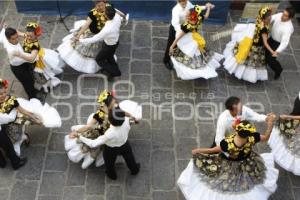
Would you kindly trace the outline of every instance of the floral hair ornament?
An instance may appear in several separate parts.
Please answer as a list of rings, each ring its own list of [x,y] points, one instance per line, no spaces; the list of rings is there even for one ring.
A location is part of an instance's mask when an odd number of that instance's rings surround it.
[[[106,103],[105,102],[109,96],[112,96],[112,94],[106,90],[105,90],[101,92],[98,98],[97,102],[102,105]]]
[[[192,21],[196,21],[197,23],[198,19],[198,13],[194,10],[193,9],[190,13],[190,20]]]
[[[259,16],[260,18],[264,18],[264,17],[267,13],[271,11],[271,8],[267,6],[262,7],[259,11]]]
[[[4,88],[8,88],[9,83],[8,80],[2,79],[0,79],[0,83]]]
[[[240,123],[236,125],[235,130],[238,132],[244,132],[255,133],[256,131],[256,127],[250,123],[244,122],[246,121],[241,121]]]
[[[198,13],[196,14],[200,15],[203,9],[202,10],[201,6],[197,5],[194,7],[194,10]]]
[[[34,34],[37,36],[41,36],[42,34],[42,28],[35,22],[29,22],[28,24],[27,22],[26,28],[30,28],[34,29]]]

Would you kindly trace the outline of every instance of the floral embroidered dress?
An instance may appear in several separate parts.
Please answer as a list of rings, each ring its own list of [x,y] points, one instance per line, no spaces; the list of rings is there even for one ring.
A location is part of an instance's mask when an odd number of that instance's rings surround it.
[[[70,135],[66,135],[65,138],[65,148],[68,153],[68,155],[69,159],[73,162],[78,163],[83,159],[82,168],[85,169],[90,166],[94,161],[97,167],[98,167],[104,164],[104,162],[102,154],[102,146],[95,148],[91,148],[86,145],[78,140],[79,139],[73,139],[68,136]],[[92,118],[96,120],[97,124],[90,130],[80,134],[83,135],[81,136],[91,139],[95,139],[99,137],[101,135],[105,134],[105,131],[109,128],[110,124],[108,120],[108,114],[107,108],[103,107],[102,107],[94,113],[90,115],[90,116],[87,122],[88,123],[90,122]],[[72,126],[72,131],[75,131],[82,127],[82,125]]]
[[[72,29],[70,34],[63,38],[63,42],[57,49],[63,60],[71,67],[80,72],[89,73],[96,73],[100,68],[96,62],[95,59],[96,56],[101,49],[102,42],[100,41],[91,44],[85,45],[77,41],[73,41],[72,38],[80,31],[81,27],[85,24],[86,20],[81,20],[74,23],[74,29]],[[88,16],[92,21],[88,28],[81,36],[81,38],[88,38],[93,36],[101,31],[105,24],[107,20],[105,14],[98,11],[94,8],[89,12]],[[107,6],[111,6],[108,3]]]
[[[269,140],[269,144],[272,150],[272,153],[276,162],[279,165],[286,170],[291,172],[296,175],[300,176],[300,127],[299,129],[300,122],[299,120],[289,119],[279,119],[277,125],[274,129]],[[300,97],[297,97],[294,104],[294,110],[290,115],[296,116],[300,116]]]
[[[203,14],[203,10],[201,6],[196,5],[194,8],[194,11],[197,15],[197,24],[192,24],[187,21],[181,25],[181,30],[186,34],[178,41],[177,46],[171,56],[172,61],[178,77],[184,80],[187,80],[201,78],[209,79],[217,76],[216,69],[221,66],[219,62],[223,57],[222,55],[208,50],[206,47],[206,42],[204,38],[199,34],[204,18]]]
[[[230,74],[234,74],[237,78],[253,83],[260,81],[268,80],[268,76],[266,67],[265,54],[266,49],[263,43],[262,34],[268,34],[270,30],[268,25],[265,25],[262,19],[266,13],[271,10],[267,7],[263,7],[259,12],[259,16],[257,17],[256,24],[237,24],[234,29],[232,35],[232,39],[226,46],[224,52],[225,60],[223,64],[225,68]]]
[[[275,191],[277,186],[276,183],[278,176],[278,170],[275,169],[273,159],[271,154],[265,154],[259,155],[252,150],[253,146],[260,141],[260,133],[254,133],[249,136],[247,142],[241,147],[237,146],[234,142],[235,133],[222,140],[220,145],[223,153],[217,154],[196,154],[182,173],[178,180],[178,184],[186,199],[189,200],[228,200],[237,199],[250,200],[252,199],[267,200],[270,195]]]

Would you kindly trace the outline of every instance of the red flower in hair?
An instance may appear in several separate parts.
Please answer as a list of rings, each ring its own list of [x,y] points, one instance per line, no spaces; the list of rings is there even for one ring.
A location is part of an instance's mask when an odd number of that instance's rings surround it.
[[[237,118],[234,123],[236,124],[234,125],[236,125],[240,124],[241,120],[240,118]]]
[[[7,88],[9,83],[8,80],[3,80],[2,82],[4,87]]]
[[[42,29],[39,25],[35,30],[35,35],[37,36],[41,36],[42,34]]]
[[[190,16],[190,20],[193,21],[198,21],[198,13],[195,11],[191,11]]]

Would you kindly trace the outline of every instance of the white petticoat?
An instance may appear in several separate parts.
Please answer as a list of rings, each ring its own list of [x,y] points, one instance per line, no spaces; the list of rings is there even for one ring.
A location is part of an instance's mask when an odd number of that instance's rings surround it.
[[[63,70],[64,66],[66,65],[64,61],[63,61],[58,53],[50,49],[48,49],[44,48],[45,54],[42,59],[43,63],[45,64],[45,68],[42,70],[38,68],[36,68],[33,70],[39,73],[42,73],[48,82],[47,83],[43,85],[46,91],[48,90],[47,88],[48,86],[52,88],[58,86],[61,82],[62,81],[58,78],[54,76],[60,74],[64,71]]]
[[[77,143],[77,138],[73,139],[68,136],[70,135],[66,135],[65,138],[65,143],[64,145],[67,152],[68,157],[71,161],[75,163],[79,163],[82,159],[83,161],[81,166],[83,170],[84,169],[88,168],[89,166],[95,162],[95,166],[98,167],[102,166],[104,164],[103,153],[104,152],[100,152],[96,159],[92,158],[90,152],[82,153],[81,148],[82,143]],[[130,114],[139,120],[142,118],[142,108],[137,103],[130,100],[125,100],[121,102],[120,101],[119,105],[122,110]],[[77,125],[71,127],[71,130],[74,131],[84,126],[85,125]],[[93,118],[94,113],[92,113],[88,118],[87,123],[89,123]],[[116,162],[123,162],[123,160],[119,160],[119,156]]]
[[[255,199],[260,200],[267,200],[271,194],[275,192],[277,185],[276,183],[278,178],[279,172],[274,166],[274,161],[271,153],[261,154],[261,156],[265,163],[266,168],[267,168],[266,172],[266,176],[265,180],[263,184],[257,185],[254,188],[247,192],[234,194],[235,193],[222,193],[218,191],[213,190],[207,186],[204,182],[201,182],[201,178],[198,174],[200,170],[194,166],[193,160],[190,161],[187,167],[181,174],[177,182],[178,185],[187,200],[251,200]]]
[[[232,37],[230,42],[228,42],[223,52],[225,59],[224,64],[223,62],[224,67],[230,74],[234,74],[238,79],[241,79],[252,83],[256,83],[258,80],[263,81],[268,80],[268,74],[266,68],[255,68],[242,64],[238,64],[235,57],[234,53],[234,49],[236,45],[246,37],[251,38],[255,37],[254,36],[255,30],[255,24],[237,24],[233,30],[231,37]]]
[[[21,98],[17,98],[17,100],[21,107],[34,114],[40,117],[44,126],[47,128],[50,128],[61,127],[62,123],[61,118],[57,110],[53,107],[52,107],[47,103],[44,104],[44,105],[37,99],[33,98],[29,100],[28,100]]]
[[[274,127],[269,140],[268,143],[272,150],[272,153],[274,157],[275,162],[280,166],[286,170],[293,173],[294,174],[300,176],[300,158],[295,155],[294,155],[287,149],[286,144],[284,144],[283,136],[280,135],[280,130],[276,127]]]
[[[83,56],[74,49],[71,44],[73,36],[74,36],[73,33],[81,28],[81,27],[85,22],[85,20],[79,20],[81,21],[77,21],[74,23],[74,27],[70,32],[72,33],[63,38],[62,43],[57,49],[62,59],[71,67],[76,70],[80,72],[87,73],[95,73],[99,71],[100,69],[99,65],[97,63],[94,58],[90,58]]]
[[[56,109],[50,106],[46,103],[44,105],[37,99],[30,99],[29,101],[25,99],[21,98],[17,98],[17,100],[21,107],[34,114],[38,116],[42,119],[43,125],[48,128],[60,127],[62,122],[61,123],[61,118],[59,114]],[[19,141],[18,141],[13,145],[16,153],[19,157],[21,154],[21,146],[24,141],[28,139],[25,133],[24,127],[23,126],[22,135]],[[15,113],[17,112],[13,111],[11,111]]]
[[[173,63],[174,68],[177,74],[177,76],[183,80],[190,80],[200,78],[208,79],[213,78],[218,76],[218,75],[215,70],[221,66],[219,62],[224,58],[223,55],[216,53],[215,52],[209,61],[206,65],[200,68],[194,69],[190,68],[179,62],[173,57],[171,57],[171,59]],[[190,57],[192,57],[200,55],[200,51],[198,50],[198,46],[196,42],[194,41],[192,37],[192,33],[187,33],[178,41],[177,45],[180,50],[186,55]]]

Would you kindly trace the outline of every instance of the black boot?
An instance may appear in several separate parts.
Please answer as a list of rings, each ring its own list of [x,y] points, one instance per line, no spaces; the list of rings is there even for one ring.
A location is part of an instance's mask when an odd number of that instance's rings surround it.
[[[171,61],[167,62],[164,62],[165,67],[170,70],[174,69],[173,68],[173,65]]]
[[[27,158],[21,158],[19,163],[15,166],[12,167],[14,168],[12,169],[17,170],[22,167],[27,163]]]
[[[138,174],[140,170],[140,165],[141,167],[140,163],[135,164],[137,165],[136,168],[136,170],[132,171],[131,172],[132,175],[137,175]]]
[[[106,171],[106,173],[107,177],[108,177],[113,180],[116,180],[117,179],[117,175],[115,171],[109,171],[111,172]]]
[[[6,166],[6,161],[4,161],[4,162],[0,164],[0,168],[5,168]]]

